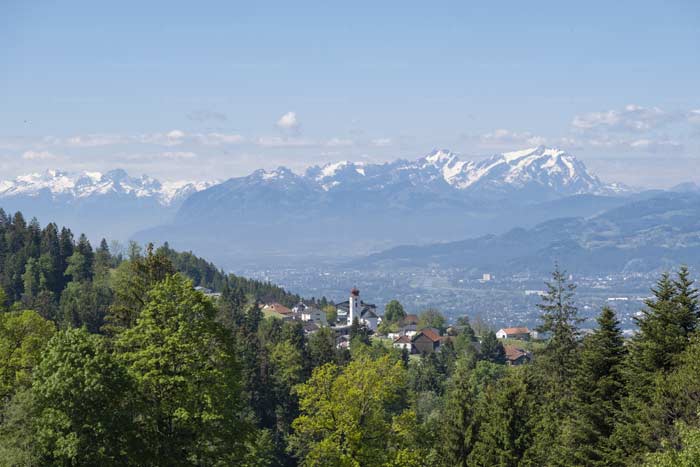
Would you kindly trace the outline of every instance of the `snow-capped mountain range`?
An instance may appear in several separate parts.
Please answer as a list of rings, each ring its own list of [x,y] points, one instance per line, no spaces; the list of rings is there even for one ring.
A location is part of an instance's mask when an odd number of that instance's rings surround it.
[[[583,194],[606,194],[615,193],[626,189],[618,184],[606,185],[587,170],[584,164],[561,149],[541,147],[500,154],[476,162],[463,160],[448,150],[436,150],[414,161],[400,160],[383,164],[343,161],[310,168],[301,176],[284,167],[268,171],[258,170],[247,176],[230,179],[227,183],[233,185],[263,184],[282,189],[294,187],[331,193],[337,191],[360,190],[374,192],[409,186],[415,189],[442,190],[497,196],[526,189],[534,189],[549,197]],[[184,201],[188,196],[218,184],[214,181],[176,181],[162,182],[145,174],[134,178],[123,170],[117,169],[105,173],[85,171],[72,173],[58,170],[51,170],[19,176],[11,180],[0,181],[0,198],[49,195],[53,198],[76,199],[111,195],[153,199],[163,206],[169,206]]]
[[[399,160],[388,164],[367,164],[344,161],[310,168],[306,173],[306,177],[319,183],[324,191],[339,189],[348,184],[371,185],[377,188],[399,181],[409,182],[414,185],[435,186],[442,184],[464,192],[502,193],[537,187],[554,195],[614,193],[626,189],[619,184],[607,185],[588,171],[583,163],[561,149],[540,147],[500,154],[478,161],[461,160],[457,155],[447,150],[436,150],[422,158],[414,161]],[[275,173],[264,173],[265,178],[273,178]]]
[[[0,198],[24,196],[37,197],[46,194],[55,199],[60,198],[87,198],[95,196],[129,196],[137,198],[151,198],[157,200],[162,206],[169,206],[184,199],[193,193],[207,188],[217,182],[199,182],[183,181],[161,182],[149,176],[131,177],[123,170],[117,169],[104,173],[87,171],[74,173],[57,170],[48,170],[42,173],[35,173],[19,176],[12,180],[0,181]]]
[[[258,170],[246,176],[236,177],[191,195],[184,201],[171,222],[139,233],[135,237],[142,242],[167,238],[176,248],[196,250],[205,256],[226,256],[221,264],[232,264],[244,257],[253,259],[316,255],[342,256],[359,254],[401,244],[447,241],[501,231],[517,226],[526,226],[559,216],[589,216],[622,202],[627,189],[619,185],[608,185],[587,170],[584,164],[563,150],[543,147],[501,154],[477,161],[462,160],[449,150],[436,150],[415,160],[401,159],[381,164],[344,161],[311,167],[301,174],[284,167],[273,170]]]
[[[100,238],[162,242],[166,240],[179,249],[191,249],[214,259],[224,255],[235,258],[234,251],[257,257],[261,255],[348,254],[359,254],[399,244],[447,241],[529,225],[558,216],[589,216],[618,203],[628,194],[623,186],[605,184],[573,156],[560,149],[539,147],[501,154],[477,161],[463,160],[449,150],[437,150],[414,160],[401,159],[381,164],[344,161],[311,167],[300,174],[283,167],[273,170],[257,170],[246,176],[231,178],[223,182],[161,182],[149,176],[130,176],[123,170],[71,173],[55,170],[21,176],[0,182],[0,206],[7,212],[21,211],[44,222],[51,221],[70,226],[96,240]]]

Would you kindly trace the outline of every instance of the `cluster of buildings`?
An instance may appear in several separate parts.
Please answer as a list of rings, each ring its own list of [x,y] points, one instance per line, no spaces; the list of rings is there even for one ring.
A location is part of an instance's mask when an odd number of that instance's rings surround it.
[[[323,326],[332,326],[338,335],[347,335],[354,321],[357,320],[358,324],[363,325],[372,332],[376,332],[381,320],[377,313],[377,307],[373,304],[365,303],[360,297],[360,290],[353,287],[348,300],[335,304],[337,318],[335,322],[329,323],[325,312],[312,305],[301,302],[290,309],[279,303],[270,303],[262,306],[262,311],[267,315],[287,320],[298,320],[303,322],[305,331],[312,332]]]
[[[303,323],[304,330],[307,334],[315,332],[321,327],[330,326],[335,332],[339,347],[346,347],[349,342],[350,329],[355,321],[373,332],[377,331],[382,318],[378,315],[376,305],[364,302],[360,296],[360,291],[354,287],[350,292],[348,300],[334,304],[337,318],[335,322],[329,323],[326,312],[314,306],[301,302],[291,308],[275,302],[262,305],[262,311],[267,316],[272,316],[285,320],[297,320]],[[392,341],[392,347],[405,350],[412,354],[428,354],[440,351],[441,347],[453,337],[440,334],[440,330],[430,327],[418,329],[418,315],[410,314],[405,316],[398,331],[387,335]],[[518,365],[531,361],[531,353],[514,345],[504,345],[507,364]],[[524,327],[502,328],[495,335],[500,339],[516,339],[526,341],[530,339],[532,334],[528,328]],[[474,343],[478,348],[480,343]]]

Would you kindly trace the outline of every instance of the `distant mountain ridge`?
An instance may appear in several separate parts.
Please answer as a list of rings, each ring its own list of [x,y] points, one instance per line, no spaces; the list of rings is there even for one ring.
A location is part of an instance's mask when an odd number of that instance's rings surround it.
[[[116,169],[105,173],[84,171],[80,172],[68,172],[57,170],[48,170],[42,173],[33,173],[16,177],[12,180],[0,181],[0,199],[10,197],[27,196],[36,197],[46,193],[55,198],[85,198],[93,196],[132,196],[138,198],[153,198],[163,205],[168,206],[184,199],[192,193],[206,189],[217,182],[198,182],[186,181],[162,182],[149,176],[131,177],[123,169]]]
[[[477,162],[461,160],[458,155],[446,149],[436,150],[421,158],[412,161],[401,159],[383,164],[343,161],[310,167],[304,174],[298,175],[283,166],[271,171],[259,170],[246,177],[239,177],[228,181],[246,179],[250,183],[256,182],[273,185],[276,180],[284,179],[289,182],[295,179],[304,180],[310,190],[321,190],[329,193],[351,189],[377,192],[400,185],[429,190],[453,190],[458,193],[480,196],[497,196],[528,189],[546,197],[556,197],[580,194],[613,194],[630,190],[620,184],[605,184],[596,176],[588,171],[584,164],[569,153],[559,149],[540,146],[535,148],[499,154]]]
[[[458,241],[414,246],[409,245],[396,247],[355,261],[355,267],[396,269],[406,267],[462,268],[506,274],[529,272],[544,273],[550,269],[555,261],[576,272],[594,274],[623,273],[643,273],[662,270],[682,264],[700,267],[700,193],[665,192],[634,200],[591,217],[566,217],[549,220],[528,229],[516,228],[499,235],[490,235]]]
[[[400,159],[380,164],[344,161],[311,167],[300,175],[284,167],[273,170],[257,170],[246,176],[231,178],[223,182],[162,182],[146,175],[131,177],[123,170],[72,173],[55,170],[21,176],[0,182],[0,206],[7,211],[21,210],[74,226],[94,238],[133,239],[142,242],[170,242],[172,246],[212,257],[225,266],[235,266],[237,262],[265,260],[275,265],[288,259],[356,257],[402,244],[428,244],[503,232],[517,226],[528,228],[547,220],[565,216],[591,216],[624,204],[634,192],[620,184],[605,184],[572,155],[560,149],[539,147],[493,155],[480,161],[466,161],[448,150],[436,150],[415,160]]]
[[[109,239],[126,240],[136,231],[170,221],[182,202],[193,193],[211,187],[216,182],[194,182],[188,181],[162,182],[152,177],[144,175],[137,177],[130,176],[123,170],[117,169],[105,173],[95,172],[68,172],[57,170],[48,170],[42,173],[33,173],[16,177],[10,180],[0,181],[0,207],[10,212],[17,211],[29,212],[41,219],[53,219],[60,224],[73,226],[79,231],[84,232],[94,240],[104,237]]]
[[[587,216],[620,204],[631,191],[622,185],[605,184],[573,156],[560,149],[541,147],[495,155],[482,161],[464,161],[448,150],[436,150],[416,160],[401,159],[381,164],[344,161],[311,167],[300,175],[283,166],[273,170],[257,170],[247,176],[237,177],[193,194],[183,202],[172,222],[137,234],[135,238],[141,241],[167,239],[179,249],[194,249],[204,255],[227,255],[221,264],[234,264],[239,259],[267,258],[277,265],[280,257],[306,257],[311,254],[328,257],[355,256],[404,243],[424,243],[453,240],[493,232],[500,232],[516,226],[530,226],[564,212]]]

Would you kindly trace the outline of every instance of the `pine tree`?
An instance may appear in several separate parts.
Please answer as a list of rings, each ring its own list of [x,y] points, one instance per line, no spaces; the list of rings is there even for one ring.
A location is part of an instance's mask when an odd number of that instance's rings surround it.
[[[541,317],[542,323],[536,330],[548,336],[546,345],[540,356],[541,359],[547,366],[558,385],[565,385],[570,382],[575,366],[576,349],[578,345],[579,333],[578,326],[583,320],[578,317],[578,310],[574,303],[575,285],[567,281],[565,273],[556,265],[555,270],[552,274],[552,281],[546,283],[547,291],[538,307],[542,313]]]
[[[676,367],[683,352],[687,349],[692,335],[697,326],[697,311],[698,303],[697,294],[686,268],[681,268],[675,281],[665,272],[652,290],[653,298],[647,300],[639,318],[635,318],[640,331],[633,337],[629,346],[629,357],[624,369],[627,383],[628,396],[622,401],[622,415],[613,435],[613,439],[619,447],[618,458],[627,458],[634,462],[639,461],[644,450],[653,451],[660,448],[660,440],[668,431],[673,418],[664,414],[664,404],[658,402],[658,394],[662,389],[666,378]]]
[[[467,356],[460,358],[457,362],[454,374],[449,384],[445,397],[444,419],[442,441],[442,449],[445,465],[464,467],[468,466],[467,460],[476,442],[477,429],[474,416],[476,396],[471,379],[471,374],[474,367],[474,360]]]
[[[673,281],[668,273],[664,273],[652,290],[654,297],[646,301],[641,317],[635,317],[639,330],[632,341],[630,356],[632,365],[635,372],[642,372],[649,380],[656,371],[667,371],[672,368],[676,356],[684,350],[688,343],[689,336],[697,325],[697,291],[691,287],[693,282],[689,280],[687,269],[683,269],[679,272],[677,281]]]
[[[499,364],[504,364],[506,360],[506,356],[504,346],[498,339],[493,331],[489,331],[484,337],[481,343],[481,348],[480,357],[485,360]]]
[[[572,449],[566,457],[571,464],[584,466],[595,465],[606,465],[611,448],[609,437],[612,435],[624,390],[624,382],[622,367],[626,352],[622,335],[615,312],[610,307],[604,307],[597,319],[598,327],[593,333],[585,338],[583,342],[580,361],[574,381],[574,390],[575,398],[571,415],[566,422],[567,427],[560,441],[561,446]]]
[[[577,311],[574,301],[575,285],[567,281],[565,273],[557,265],[552,275],[552,281],[546,283],[547,291],[538,307],[542,312],[542,325],[537,328],[538,332],[546,334],[547,340],[544,348],[536,353],[532,368],[532,384],[537,395],[535,415],[532,420],[533,441],[525,453],[526,462],[535,465],[561,465],[563,455],[556,442],[562,435],[561,421],[567,418],[573,407],[573,379],[578,360],[579,331],[578,326],[582,320],[578,318]]]
[[[520,465],[546,465],[541,464],[521,462],[527,449],[532,443],[533,432],[530,424],[532,413],[532,402],[529,392],[531,391],[520,368],[512,368],[505,377],[499,380],[493,385],[483,388],[476,410],[476,417],[479,429],[477,440],[468,459],[468,466],[473,467],[516,467]]]

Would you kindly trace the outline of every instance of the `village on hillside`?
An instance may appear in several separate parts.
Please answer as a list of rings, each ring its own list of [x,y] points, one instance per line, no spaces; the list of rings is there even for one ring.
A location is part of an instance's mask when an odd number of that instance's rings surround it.
[[[327,306],[323,310],[313,305],[301,301],[291,308],[277,302],[261,303],[260,307],[265,316],[277,319],[301,321],[305,334],[313,334],[324,326],[334,330],[337,348],[349,348],[353,329],[363,331],[375,340],[379,340],[393,347],[417,356],[440,352],[445,345],[453,345],[456,338],[462,333],[468,322],[449,326],[441,325],[436,327],[429,322],[423,322],[418,315],[405,313],[399,303],[394,301],[401,309],[397,317],[386,312],[382,315],[378,314],[377,306],[362,300],[359,289],[353,286],[347,300]],[[500,328],[497,332],[490,331],[502,346],[506,365],[518,365],[528,363],[532,358],[530,340],[536,337],[536,333],[525,327]],[[474,334],[470,326],[471,344],[477,353],[481,353],[483,340],[488,337],[485,331],[482,336]],[[426,313],[437,313],[432,309]]]

